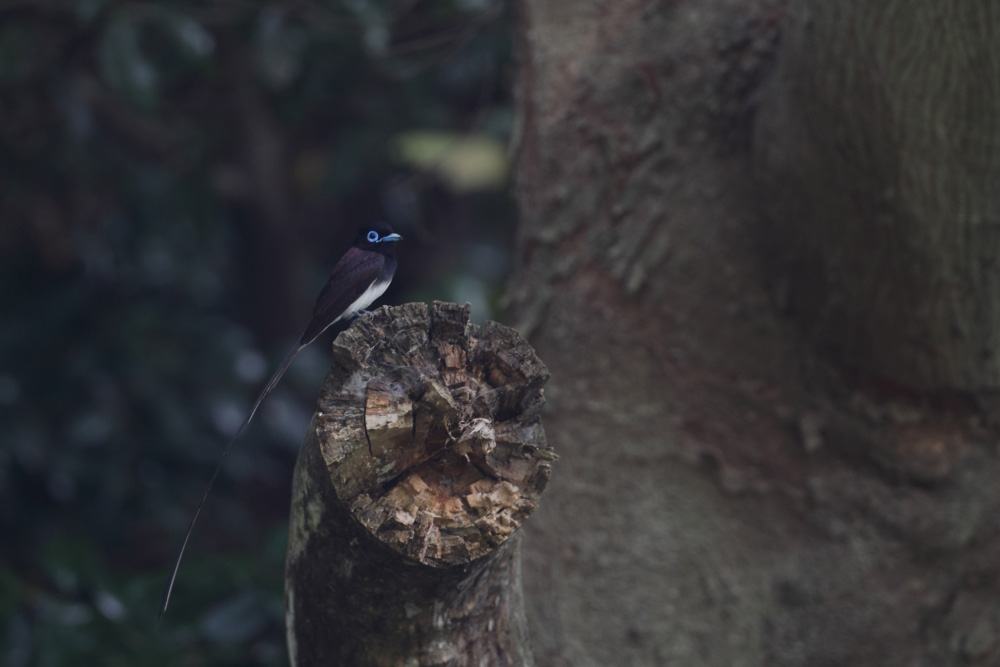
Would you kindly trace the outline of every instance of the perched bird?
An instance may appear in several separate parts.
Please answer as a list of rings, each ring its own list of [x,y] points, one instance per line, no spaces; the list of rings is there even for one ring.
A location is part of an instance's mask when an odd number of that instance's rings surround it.
[[[196,509],[178,555],[164,594],[159,617],[166,611],[181,561],[199,515],[225,459],[233,444],[250,422],[263,401],[274,389],[287,369],[299,353],[329,327],[342,320],[348,320],[366,312],[366,308],[386,291],[396,271],[395,243],[403,238],[386,223],[378,222],[370,226],[359,228],[352,246],[337,263],[316,301],[312,319],[257,398],[248,414],[223,451],[217,466]]]

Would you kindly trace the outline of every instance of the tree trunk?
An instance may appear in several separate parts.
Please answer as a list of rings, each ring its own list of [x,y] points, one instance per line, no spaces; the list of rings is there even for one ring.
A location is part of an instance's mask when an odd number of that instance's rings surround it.
[[[780,68],[759,116],[756,153],[769,216],[774,225],[769,242],[780,260],[776,280],[787,282],[788,304],[819,345],[856,368],[906,386],[928,390],[1000,390],[1000,148],[1000,4],[992,0],[949,3],[928,0],[814,2],[798,6],[786,33]]]
[[[436,302],[430,312],[422,303],[381,309],[341,334],[334,343],[334,360],[295,471],[286,578],[286,612],[291,663],[299,667],[315,665],[532,665],[522,599],[517,530],[533,510],[549,478],[552,455],[540,426],[541,389],[549,374],[528,345],[512,330],[490,322],[481,328],[468,323],[470,309]]]
[[[539,665],[1000,665],[998,416],[989,399],[996,380],[992,351],[998,331],[997,202],[998,66],[996,3],[875,3],[767,0],[583,1],[521,0],[519,7],[518,179],[519,261],[510,287],[510,302],[553,374],[546,422],[562,460],[545,505],[526,529],[524,586]]]

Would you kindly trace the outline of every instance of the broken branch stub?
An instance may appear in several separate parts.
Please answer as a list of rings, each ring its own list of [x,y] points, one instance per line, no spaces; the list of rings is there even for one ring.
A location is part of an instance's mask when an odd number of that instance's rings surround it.
[[[389,546],[426,564],[453,565],[477,559],[499,546],[532,512],[549,477],[552,457],[539,422],[543,386],[550,375],[527,343],[513,330],[490,321],[481,329],[468,323],[468,309],[436,303],[429,319],[425,305],[415,304],[383,310],[343,334],[335,344],[338,368],[329,376],[320,398],[317,419],[325,459],[339,498],[350,506],[359,522]]]
[[[437,302],[380,309],[353,325],[334,342],[334,359],[295,473],[286,584],[289,642],[294,664],[395,664],[394,660],[417,656],[420,664],[473,664],[472,657],[490,664],[531,664],[521,601],[515,532],[533,511],[550,477],[553,455],[541,426],[542,388],[550,375],[530,346],[513,330],[490,321],[480,328],[469,323],[469,307]],[[379,628],[377,637],[366,636],[366,629]]]

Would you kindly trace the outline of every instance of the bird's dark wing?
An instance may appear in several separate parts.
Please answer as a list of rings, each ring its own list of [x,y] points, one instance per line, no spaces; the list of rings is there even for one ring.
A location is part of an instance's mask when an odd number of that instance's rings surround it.
[[[300,345],[305,345],[313,341],[319,334],[346,314],[345,310],[363,294],[379,276],[387,259],[381,254],[352,247],[345,254],[334,268],[327,282],[317,299],[312,319],[300,338]]]

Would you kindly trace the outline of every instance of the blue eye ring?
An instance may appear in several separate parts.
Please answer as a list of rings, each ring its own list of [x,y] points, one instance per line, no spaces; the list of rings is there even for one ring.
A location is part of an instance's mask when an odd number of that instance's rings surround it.
[[[366,236],[367,241],[371,243],[375,243],[379,241],[379,234],[375,231],[369,231]]]

